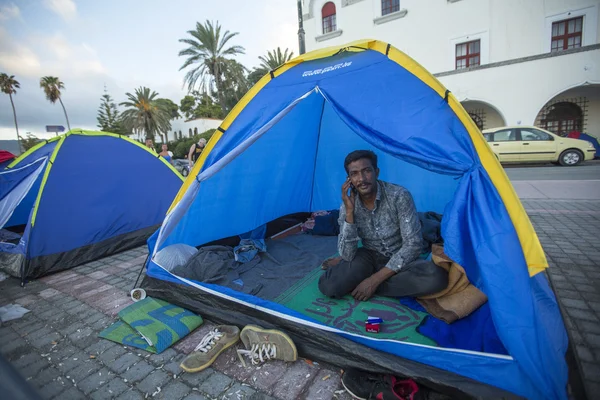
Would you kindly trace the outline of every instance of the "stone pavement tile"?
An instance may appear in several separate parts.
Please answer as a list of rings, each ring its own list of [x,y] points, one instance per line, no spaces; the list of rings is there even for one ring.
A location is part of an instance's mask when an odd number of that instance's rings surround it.
[[[77,383],[77,388],[87,395],[94,391],[98,389],[103,385],[107,383],[114,378],[114,374],[108,373],[110,372],[106,367],[100,370],[91,374],[87,377]]]
[[[180,382],[174,381],[161,388],[161,393],[156,395],[156,398],[160,399],[171,400],[181,399],[191,392],[191,389],[186,385]]]
[[[29,338],[27,339],[31,345],[40,350],[47,351],[53,346],[53,342],[56,343],[63,338],[59,333],[55,332],[51,332],[50,334],[35,338],[36,339]]]
[[[105,301],[103,302],[98,302],[93,306],[102,311],[106,314],[112,314],[113,310],[123,304],[129,304],[133,302],[125,292],[119,290],[119,291]]]
[[[599,322],[598,317],[591,311],[580,310],[580,309],[566,307],[567,312],[570,316],[575,318],[597,323]]]
[[[595,323],[583,320],[576,320],[577,327],[583,332],[581,333],[590,333],[600,335],[600,323]]]
[[[589,380],[595,382],[600,383],[600,367],[598,364],[585,362],[581,362],[581,367],[583,375],[586,380]]]
[[[41,360],[43,358],[36,352],[31,352],[33,353],[29,353],[25,354],[18,358],[13,361],[12,362],[13,366],[19,370],[24,369],[29,365],[33,364],[33,363]]]
[[[108,365],[110,369],[118,374],[121,374],[136,363],[140,361],[140,358],[136,355],[132,353],[128,353],[123,355],[118,358],[113,362]]]
[[[180,375],[183,371],[180,366],[181,362],[185,357],[185,355],[181,354],[179,354],[173,358],[169,363],[165,364],[162,368],[166,371],[174,375]]]
[[[52,285],[59,282],[64,280],[71,279],[80,275],[72,271],[66,271],[68,272],[54,274],[50,275],[40,278],[40,281],[49,285]]]
[[[55,380],[57,381],[52,381],[48,383],[39,389],[39,394],[45,399],[50,399],[73,387],[73,386],[70,382],[62,380],[61,381]]]
[[[565,299],[569,299],[582,300],[583,298],[579,292],[573,290],[559,289],[558,288],[557,293],[558,296],[563,302]]]
[[[584,333],[584,337],[588,342],[592,348],[596,348],[600,349],[600,335],[596,334],[588,333]]]
[[[79,348],[84,349],[88,347],[93,343],[97,341],[97,335],[89,326],[84,328],[78,329],[73,333],[68,336],[69,340],[71,340],[72,344]]]
[[[210,400],[207,397],[195,391],[193,391],[185,397],[184,396],[183,400]]]
[[[25,367],[18,369],[25,378],[32,378],[36,376],[39,372],[50,367],[49,362],[45,359],[40,358],[40,359],[30,364]]]
[[[78,298],[83,294],[91,291],[94,290],[100,286],[101,286],[101,283],[95,280],[91,279],[90,278],[87,282],[77,285],[70,291],[68,293],[77,298]]]
[[[242,382],[246,381],[254,372],[254,368],[248,366],[244,367],[241,363],[237,355],[237,347],[234,346],[222,353],[213,364],[213,368],[218,370],[235,379]]]
[[[84,351],[87,354],[91,355],[95,355],[97,356],[112,348],[113,347],[118,346],[118,344],[114,342],[108,340],[100,339],[100,340],[87,347]]]
[[[216,325],[210,322],[205,320],[203,324],[186,337],[175,344],[174,348],[179,351],[185,354],[191,353],[205,335],[216,327]]]
[[[312,400],[328,400],[332,398],[335,392],[339,387],[341,378],[340,374],[334,371],[323,369],[321,369],[308,388],[306,392],[305,398]]]
[[[89,361],[89,356],[84,353],[78,349],[77,352],[65,358],[61,359],[57,366],[63,373],[67,374],[71,371],[76,369],[83,370],[90,367],[89,366],[94,364]]]
[[[154,369],[156,370],[151,371],[148,375],[137,384],[137,389],[146,394],[151,394],[158,390],[156,388],[161,388],[172,379],[165,371]]]
[[[122,345],[117,344],[117,345],[108,349],[99,355],[98,359],[104,363],[104,364],[109,365],[118,358],[127,353],[127,349],[124,349]],[[103,341],[110,342],[107,340],[100,340]]]
[[[51,288],[47,288],[38,293],[39,296],[44,299],[49,299],[58,295],[62,293],[61,292],[55,289]]]
[[[250,400],[278,400],[273,397],[272,397],[267,394],[260,392],[255,392],[250,398]]]
[[[101,369],[101,365],[97,363],[88,360],[80,363],[79,366],[66,373],[65,377],[75,384],[77,384],[89,376],[97,373]]]
[[[256,391],[248,385],[243,385],[238,382],[232,386],[222,395],[221,399],[241,400],[246,399],[244,400],[249,400],[253,396]]]
[[[95,310],[93,311],[95,312],[91,312],[88,317],[83,319],[82,322],[87,325],[91,325],[103,318],[106,316],[102,313]]]
[[[81,298],[88,304],[95,308],[98,308],[97,305],[98,304],[105,302],[109,299],[112,299],[119,291],[119,290],[110,285],[106,285],[110,287],[102,291],[97,292],[89,297]],[[81,295],[84,296],[86,295]]]
[[[72,290],[74,286],[78,285],[78,284],[90,281],[90,279],[86,276],[78,274],[71,279],[61,281],[51,286],[62,292],[70,295]]]
[[[159,354],[152,354],[147,358],[150,362],[156,366],[160,366],[165,364],[167,363],[173,358],[179,354],[174,350],[171,348],[169,348]]]
[[[76,388],[75,387],[71,387],[71,388],[67,390],[62,393],[59,399],[72,400],[85,400],[86,396],[80,391]]]
[[[97,271],[88,275],[88,277],[95,279],[101,279],[107,277],[109,274],[103,271]]]
[[[142,360],[137,363],[121,374],[121,376],[129,382],[134,383],[141,381],[143,379],[155,369],[154,367],[145,361]]]
[[[194,373],[190,373],[184,372],[180,375],[181,379],[191,387],[194,388],[198,388],[209,376],[215,372],[212,368],[208,368],[202,371]]]
[[[579,358],[582,361],[593,363],[595,362],[595,358],[593,354],[589,349],[589,348],[583,345],[577,345],[576,347],[576,351]]]
[[[49,367],[41,370],[32,380],[33,384],[38,388],[40,388],[45,385],[51,381],[56,380],[60,375],[61,377],[61,372],[57,369],[53,367]]]
[[[199,391],[210,396],[210,397],[214,398],[218,396],[226,390],[231,384],[233,380],[227,376],[219,372],[214,372],[199,387]]]
[[[84,293],[81,293],[78,297],[79,299],[86,300],[91,298],[98,294],[114,288],[110,285],[99,282],[98,283],[99,286],[91,290]]]
[[[51,356],[52,360],[59,362],[73,356],[81,350],[73,346],[67,342],[59,342],[56,348],[51,352]]]
[[[134,389],[130,389],[122,393],[118,398],[117,396],[117,400],[143,400],[144,396],[138,391]]]
[[[116,322],[113,318],[105,316],[92,324],[89,326],[95,331],[101,331],[107,328],[113,324],[115,322]]]
[[[40,298],[37,295],[29,294],[15,300],[14,303],[18,304],[26,308],[27,308],[31,305],[38,302]]]
[[[279,383],[275,387],[273,391],[273,395],[278,398],[285,400],[295,400],[308,384],[311,383],[314,378],[319,372],[319,368],[308,364],[302,361],[301,361],[290,364],[285,373],[281,378]]]
[[[114,377],[107,383],[103,385],[91,394],[90,397],[95,400],[113,399],[130,388],[124,383],[122,379],[118,377]]]
[[[261,366],[254,368],[254,373],[248,381],[251,385],[259,390],[267,392],[274,386],[280,382],[281,378],[286,372],[287,366],[285,362],[281,361],[271,361]]]

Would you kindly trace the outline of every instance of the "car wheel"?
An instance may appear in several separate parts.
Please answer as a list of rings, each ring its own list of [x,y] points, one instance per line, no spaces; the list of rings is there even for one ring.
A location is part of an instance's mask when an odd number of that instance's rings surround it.
[[[560,165],[565,166],[575,166],[579,164],[583,161],[583,155],[579,150],[570,149],[565,151],[560,155],[559,160]]]
[[[187,168],[183,168],[182,171],[182,173],[181,173],[183,177],[187,177],[189,173],[188,169]]]

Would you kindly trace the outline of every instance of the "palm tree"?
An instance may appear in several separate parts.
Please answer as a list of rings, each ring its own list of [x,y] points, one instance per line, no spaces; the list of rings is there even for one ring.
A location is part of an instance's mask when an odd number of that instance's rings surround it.
[[[70,125],[68,118],[67,113],[61,98],[61,90],[65,89],[64,84],[58,77],[46,76],[41,78],[40,82],[40,86],[44,91],[47,100],[54,104],[58,100],[63,108],[69,131],[71,130]]]
[[[0,89],[3,93],[8,94],[12,105],[15,127],[16,127],[17,137],[19,151],[21,151],[21,146],[17,120],[15,107],[13,102],[12,95],[17,93],[16,89],[20,89],[20,83],[15,79],[13,75],[10,76],[5,73],[0,73]]]
[[[238,34],[237,32],[233,33],[226,31],[222,34],[219,22],[213,23],[207,20],[203,25],[197,22],[195,30],[191,30],[187,32],[192,38],[179,39],[179,42],[187,44],[189,47],[179,52],[179,56],[184,56],[188,57],[180,69],[182,70],[192,65],[196,66],[189,70],[184,77],[184,86],[186,83],[190,92],[194,89],[199,80],[203,91],[210,93],[213,86],[217,93],[218,99],[223,111],[226,112],[226,103],[224,95],[222,92],[223,86],[223,75],[231,56],[239,54],[244,54],[245,49],[241,46],[234,45],[227,47],[230,40]]]
[[[259,68],[263,69],[267,72],[275,69],[293,58],[293,52],[286,48],[282,54],[280,46],[272,51],[268,51],[266,56],[258,56],[261,63]]]
[[[155,135],[158,134],[162,136],[161,132],[165,132],[171,129],[170,118],[171,120],[171,114],[169,109],[165,102],[159,101],[157,92],[153,91],[146,87],[141,87],[135,90],[135,94],[126,93],[128,101],[119,104],[127,108],[121,115],[123,126],[129,131],[144,132],[147,138],[151,138],[154,140]]]
[[[271,51],[268,51],[266,56],[259,56],[259,60],[261,61],[261,64],[251,72],[248,78],[251,84],[255,84],[261,78],[270,71],[274,70],[285,63],[293,58],[293,52],[286,48],[282,54],[281,47],[276,47],[278,48]]]

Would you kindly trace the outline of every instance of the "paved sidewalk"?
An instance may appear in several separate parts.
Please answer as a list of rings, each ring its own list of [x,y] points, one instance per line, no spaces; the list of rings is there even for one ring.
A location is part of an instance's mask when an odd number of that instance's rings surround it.
[[[34,281],[21,288],[17,279],[10,279],[0,283],[0,305],[17,302],[32,311],[20,319],[8,322],[0,328],[0,351],[45,398],[50,399],[167,399],[288,399],[351,399],[340,387],[340,370],[302,359],[294,363],[273,362],[257,367],[242,368],[233,348],[221,355],[212,367],[200,373],[186,374],[179,367],[179,363],[198,343],[203,335],[215,325],[207,321],[192,334],[157,356],[134,348],[117,344],[97,337],[98,333],[113,323],[118,312],[132,302],[127,295],[147,254],[145,248],[139,248]]]
[[[232,348],[223,354],[210,369],[198,374],[183,374],[178,365],[182,358],[195,347],[203,334],[213,326],[208,320],[200,329],[160,355],[153,355],[99,338],[97,334],[116,320],[116,313],[131,302],[127,295],[146,256],[145,248],[139,248],[31,282],[23,289],[15,278],[0,282],[0,305],[18,303],[33,311],[0,327],[0,351],[47,399],[145,399],[207,399],[211,398],[252,399],[351,399],[340,387],[340,371],[333,367],[301,360],[291,364],[275,362],[258,367],[242,368]],[[590,399],[600,392],[600,212],[600,200],[588,201],[524,200],[524,204],[539,235],[551,265],[550,276],[566,315],[565,321],[575,345],[580,366]]]
[[[600,180],[533,180],[531,181],[512,181],[512,184],[520,198],[523,200],[530,199],[555,199],[592,200],[596,200],[600,199]]]
[[[563,317],[571,340],[574,345],[580,372],[584,382],[588,400],[596,398],[600,392],[600,213],[600,199],[592,200],[522,200],[536,231],[547,256],[550,267],[548,270],[551,282],[563,310]]]

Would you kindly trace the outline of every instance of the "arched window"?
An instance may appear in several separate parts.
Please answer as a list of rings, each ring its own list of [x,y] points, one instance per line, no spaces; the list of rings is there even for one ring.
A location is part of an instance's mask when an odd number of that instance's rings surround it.
[[[566,101],[562,101],[554,104],[549,107],[544,118],[541,121],[543,128],[561,136],[566,136],[573,131],[581,131],[583,127],[583,113],[580,107],[574,103]]]
[[[333,32],[337,30],[336,19],[336,8],[334,2],[327,2],[322,9],[322,20],[323,34]]]

